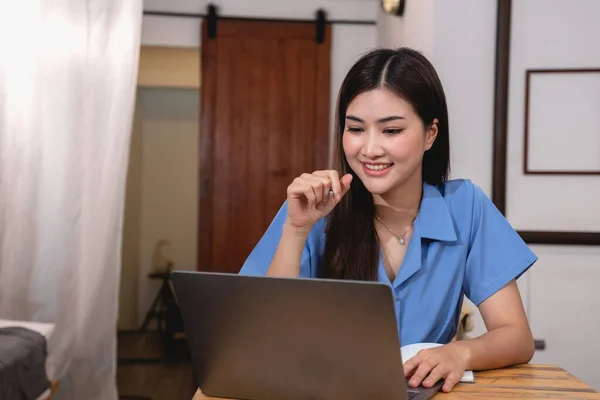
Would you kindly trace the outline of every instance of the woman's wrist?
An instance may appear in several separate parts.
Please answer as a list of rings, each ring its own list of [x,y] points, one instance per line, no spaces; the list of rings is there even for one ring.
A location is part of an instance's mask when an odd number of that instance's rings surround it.
[[[472,344],[470,339],[465,340],[460,340],[452,342],[447,345],[454,348],[454,350],[458,355],[461,359],[466,370],[472,370],[472,349],[471,344]]]
[[[283,233],[286,234],[290,235],[294,237],[306,239],[310,233],[313,227],[311,226],[296,226],[291,223],[288,221],[286,221],[283,226]]]

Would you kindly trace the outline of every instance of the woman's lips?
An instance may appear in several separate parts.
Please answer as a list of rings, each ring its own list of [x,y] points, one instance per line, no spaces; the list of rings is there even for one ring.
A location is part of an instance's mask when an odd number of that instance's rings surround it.
[[[386,175],[391,169],[394,163],[386,163],[388,164],[380,163],[367,163],[361,162],[364,171],[368,176],[379,177]]]

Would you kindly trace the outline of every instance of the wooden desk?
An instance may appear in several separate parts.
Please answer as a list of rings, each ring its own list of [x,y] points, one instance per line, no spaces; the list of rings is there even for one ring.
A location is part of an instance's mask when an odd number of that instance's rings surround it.
[[[505,369],[480,372],[475,373],[477,383],[462,383],[457,385],[450,394],[439,393],[432,399],[439,400],[509,399],[513,400],[522,399],[551,399],[555,400],[566,399],[600,399],[600,393],[562,369],[552,365],[534,365],[529,364]],[[214,399],[203,395],[199,390],[192,400],[210,400]]]

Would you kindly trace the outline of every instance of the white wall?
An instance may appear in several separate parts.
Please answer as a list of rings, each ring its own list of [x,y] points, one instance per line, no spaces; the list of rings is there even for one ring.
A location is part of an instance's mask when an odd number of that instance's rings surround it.
[[[201,19],[170,17],[148,16],[144,15],[142,25],[142,33],[141,40],[143,45],[154,46],[183,47],[199,48],[201,40]]]
[[[536,245],[531,247],[540,258],[539,262],[530,272],[530,289],[528,293],[530,304],[529,318],[534,335],[538,338],[546,341],[547,350],[537,352],[532,362],[537,363],[559,365],[585,382],[600,390],[600,348],[597,342],[597,335],[600,330],[600,295],[598,289],[600,278],[600,246],[562,246]]]
[[[274,0],[182,0],[175,1],[166,0],[144,0],[144,10],[196,13],[206,13],[209,3],[217,6],[219,15],[229,16],[263,18],[274,18],[313,19],[318,9],[323,9],[327,14],[327,19],[342,19],[375,20],[378,2],[367,0],[310,0],[296,1],[286,0],[282,1]]]

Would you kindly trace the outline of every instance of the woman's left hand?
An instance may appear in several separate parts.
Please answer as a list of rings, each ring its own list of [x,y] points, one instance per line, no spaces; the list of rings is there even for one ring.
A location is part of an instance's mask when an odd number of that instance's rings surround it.
[[[455,385],[461,380],[466,368],[466,359],[463,348],[456,341],[449,344],[419,351],[414,357],[405,362],[404,367],[405,378],[410,377],[409,384],[410,387],[416,387],[420,385],[427,388],[436,384],[440,379],[444,379],[444,383],[442,387],[442,392],[450,392]]]

